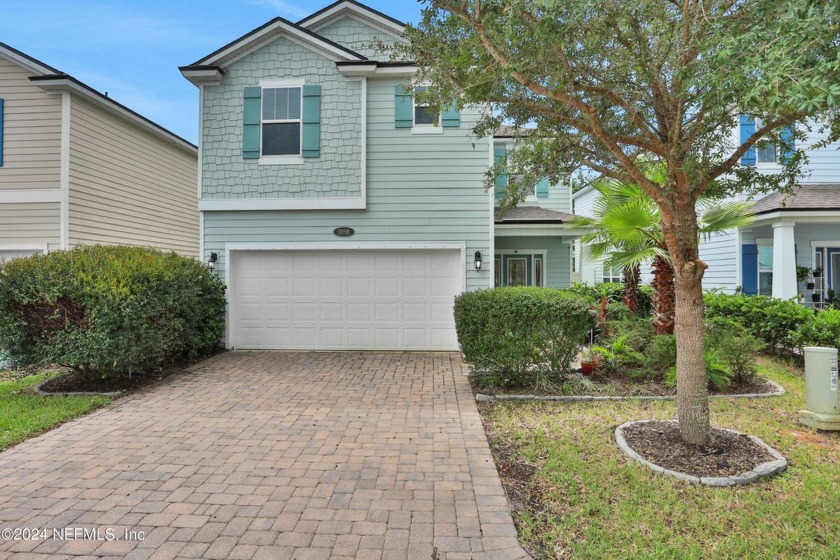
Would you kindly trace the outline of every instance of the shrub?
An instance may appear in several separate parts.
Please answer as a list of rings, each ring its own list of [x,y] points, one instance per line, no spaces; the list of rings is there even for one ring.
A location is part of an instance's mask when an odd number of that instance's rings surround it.
[[[757,356],[764,349],[764,344],[748,332],[745,327],[734,320],[722,317],[713,317],[706,320],[705,331],[705,340],[707,348],[717,354],[727,365],[731,373],[731,381],[735,383],[749,383],[755,380],[757,370],[756,365]]]
[[[721,317],[731,319],[739,323],[753,335],[766,343],[773,352],[778,347],[791,349],[795,347],[793,336],[801,325],[812,320],[813,312],[793,300],[780,300],[765,296],[746,296],[741,294],[733,295],[717,293],[707,293],[705,297],[706,315],[710,318]]]
[[[671,334],[663,334],[654,336],[649,347],[647,358],[646,366],[655,373],[661,375],[676,365],[676,354],[677,348],[675,335]]]
[[[808,321],[801,324],[792,337],[794,345],[799,348],[810,346],[832,347],[840,349],[840,310],[828,308],[819,311]]]
[[[573,283],[566,291],[585,297],[592,303],[599,302],[602,296],[606,296],[609,303],[623,303],[623,284],[619,283],[604,283],[593,286],[583,283]],[[650,286],[641,285],[639,288],[639,314],[646,316],[651,314],[651,298],[653,291]]]
[[[704,354],[705,365],[709,389],[715,389],[719,391],[725,390],[731,384],[731,372],[727,364],[720,354],[713,350],[707,349]],[[665,380],[666,385],[672,388],[676,386],[677,381],[676,366],[669,368]]]
[[[625,336],[627,346],[636,351],[644,353],[647,349],[655,335],[655,332],[651,317],[642,317],[628,313],[625,319],[621,320],[616,320],[610,319],[608,322],[608,328],[611,338]]]
[[[591,324],[591,312],[584,298],[558,290],[533,287],[506,287],[464,293],[456,297],[454,311],[457,335],[464,356],[477,370],[486,372],[485,383],[497,386],[520,386],[547,385],[561,380],[571,367]]]
[[[225,307],[224,283],[197,260],[146,248],[109,246],[86,246],[71,250],[13,260],[0,265],[0,347],[8,353],[13,363],[37,365],[60,364],[84,373],[105,376],[146,374],[173,363],[186,363],[211,352],[218,347],[223,331],[223,315]]]
[[[592,352],[601,356],[603,359],[602,363],[605,368],[611,371],[615,371],[623,367],[632,367],[642,365],[645,359],[642,354],[634,350],[626,343],[627,335],[624,335],[617,338],[607,345],[596,346],[592,347]]]

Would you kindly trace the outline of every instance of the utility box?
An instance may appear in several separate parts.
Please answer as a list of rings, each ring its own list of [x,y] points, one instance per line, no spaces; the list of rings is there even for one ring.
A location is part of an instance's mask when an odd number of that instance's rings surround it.
[[[806,389],[806,410],[800,411],[800,423],[819,430],[840,430],[840,389],[838,381],[838,352],[837,348],[812,347],[804,347]]]

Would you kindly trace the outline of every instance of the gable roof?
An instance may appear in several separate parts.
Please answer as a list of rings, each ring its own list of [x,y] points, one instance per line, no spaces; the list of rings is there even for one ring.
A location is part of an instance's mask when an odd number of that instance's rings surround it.
[[[70,91],[78,94],[109,111],[138,124],[149,131],[169,142],[193,152],[197,152],[197,146],[165,128],[77,79],[22,52],[0,41],[0,56],[13,62],[36,75],[29,77],[29,81],[47,91]]]
[[[277,17],[261,26],[238,38],[203,58],[189,65],[180,67],[182,73],[186,70],[211,67],[223,68],[250,51],[271,41],[280,36],[284,36],[309,48],[318,51],[337,62],[344,61],[366,61],[366,57],[294,23],[281,17]]]
[[[316,31],[334,21],[346,16],[353,16],[382,31],[399,37],[403,34],[406,24],[384,13],[369,7],[355,0],[338,0],[332,4],[296,22],[299,26]]]
[[[778,192],[772,193],[756,202],[752,207],[751,212],[754,216],[776,211],[808,211],[831,210],[840,210],[840,184],[825,184],[799,185],[791,195]]]

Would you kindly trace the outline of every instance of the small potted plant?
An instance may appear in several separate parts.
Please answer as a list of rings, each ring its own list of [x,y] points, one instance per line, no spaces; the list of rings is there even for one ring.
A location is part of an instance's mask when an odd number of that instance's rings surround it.
[[[594,371],[598,364],[599,359],[597,355],[593,351],[590,346],[590,348],[585,349],[581,356],[581,366],[580,370],[582,374],[587,375],[592,375]]]
[[[808,267],[800,266],[796,266],[796,277],[798,282],[801,282],[807,279],[811,273],[811,271]]]
[[[822,275],[822,268],[820,267],[818,267],[813,270],[813,277],[816,278],[821,277]]]

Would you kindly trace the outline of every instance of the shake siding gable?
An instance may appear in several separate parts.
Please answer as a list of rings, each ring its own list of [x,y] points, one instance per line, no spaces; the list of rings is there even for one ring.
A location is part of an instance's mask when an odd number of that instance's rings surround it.
[[[61,96],[49,95],[29,81],[31,74],[16,64],[0,56],[0,95],[4,100],[3,123],[3,164],[0,168],[0,189],[58,188],[60,180],[61,113]]]
[[[97,243],[151,246],[197,257],[199,229],[195,184],[196,170],[196,155],[185,149],[161,142],[157,137],[137,126],[121,119],[74,95],[71,103],[69,236],[71,245]]]
[[[380,44],[387,48],[397,42],[397,38],[389,34],[378,30],[353,17],[345,16],[322,27],[313,30],[319,35],[343,46],[370,59],[387,59],[389,53],[379,49]]]
[[[202,186],[204,199],[362,197],[361,174],[362,132],[361,113],[362,81],[343,78],[333,61],[293,41],[280,37],[250,53],[227,67],[221,85],[203,87]],[[303,163],[292,165],[260,165],[257,159],[243,159],[243,97],[246,88],[259,87],[262,80],[279,80],[302,79],[306,85],[321,86],[319,156],[306,158]]]

